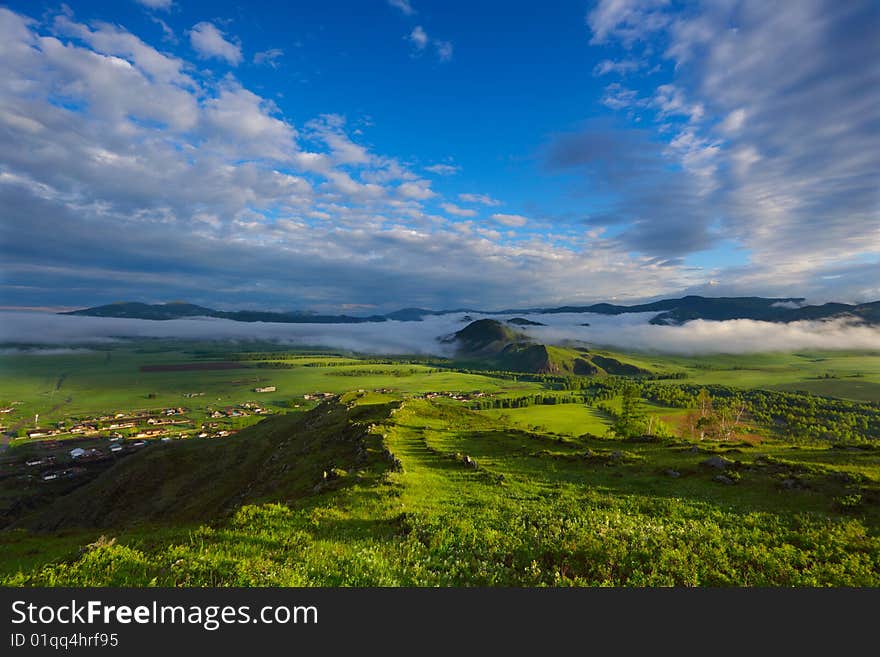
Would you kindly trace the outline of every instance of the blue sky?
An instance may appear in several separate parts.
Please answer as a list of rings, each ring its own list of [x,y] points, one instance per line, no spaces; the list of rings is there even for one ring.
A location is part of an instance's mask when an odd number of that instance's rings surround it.
[[[854,301],[879,299],[880,53],[874,39],[879,23],[877,3],[624,0],[535,3],[392,0],[272,2],[121,0],[117,2],[7,2],[0,5],[0,58],[6,70],[0,89],[0,307],[72,307],[123,300],[158,301],[181,299],[218,307],[371,311],[417,305],[500,307],[644,299],[683,293],[776,295]]]

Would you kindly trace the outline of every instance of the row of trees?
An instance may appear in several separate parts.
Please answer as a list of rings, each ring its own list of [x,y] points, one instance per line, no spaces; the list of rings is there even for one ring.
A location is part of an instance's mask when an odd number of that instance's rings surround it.
[[[717,385],[700,386],[692,384],[662,384],[646,381],[607,378],[594,381],[592,387],[583,392],[588,403],[597,403],[624,395],[628,387],[636,390],[628,393],[664,406],[691,409],[685,417],[685,435],[696,437],[730,439],[749,422],[768,428],[781,437],[798,442],[868,443],[880,444],[880,404],[823,397],[807,394],[757,389],[741,389]]]

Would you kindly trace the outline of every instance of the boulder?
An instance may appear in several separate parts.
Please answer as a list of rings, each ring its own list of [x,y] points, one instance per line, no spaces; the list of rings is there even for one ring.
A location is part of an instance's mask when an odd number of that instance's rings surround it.
[[[733,464],[733,462],[720,456],[716,455],[708,458],[702,461],[701,465],[721,470],[725,470]]]

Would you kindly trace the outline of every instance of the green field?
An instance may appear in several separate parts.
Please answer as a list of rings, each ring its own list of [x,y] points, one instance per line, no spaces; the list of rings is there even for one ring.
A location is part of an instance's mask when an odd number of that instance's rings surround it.
[[[700,356],[690,358],[652,355],[627,356],[630,361],[647,367],[687,373],[688,380],[701,384],[716,384],[747,388],[775,388],[789,390],[804,390],[816,394],[865,401],[880,402],[880,354],[872,352],[850,352],[841,351]]]
[[[503,425],[550,433],[556,433],[575,436],[587,433],[602,436],[610,426],[610,420],[599,410],[580,404],[557,404],[555,405],[537,405],[524,408],[481,411]]]
[[[687,359],[627,354],[626,361],[656,373],[685,372],[684,378],[528,377],[457,371],[455,363],[300,351],[269,352],[270,345],[252,345],[251,353],[230,351],[228,345],[150,342],[122,344],[78,354],[0,356],[0,405],[9,447],[0,454],[0,582],[7,585],[229,586],[360,586],[573,585],[577,586],[880,585],[880,452],[875,431],[880,410],[871,404],[772,391],[803,389],[804,382],[820,382],[814,393],[858,400],[849,383],[875,384],[880,358],[873,354],[781,355]],[[742,397],[752,414],[729,439],[692,440],[678,425],[695,407],[695,391],[709,385],[718,409],[737,406],[737,391],[767,390],[767,397]],[[193,425],[168,442],[149,436],[136,448],[134,433],[163,415],[141,414],[119,442],[126,450],[110,458],[106,416],[184,406],[184,419]],[[609,431],[623,410],[622,386],[640,384],[639,411],[652,428],[627,438]],[[93,433],[27,439],[38,412],[40,428],[95,421]],[[800,426],[813,427],[819,412],[849,416],[846,438],[813,430],[801,436]],[[229,369],[142,370],[209,362],[246,365]],[[102,453],[89,463],[73,460],[67,452],[72,444]],[[677,391],[676,406],[647,399],[658,390]],[[37,473],[75,471],[47,482]],[[242,411],[243,415],[211,417],[219,409]],[[248,410],[255,400],[267,410],[262,416]],[[52,465],[29,466],[26,462],[50,457]],[[220,428],[239,432],[217,438]]]

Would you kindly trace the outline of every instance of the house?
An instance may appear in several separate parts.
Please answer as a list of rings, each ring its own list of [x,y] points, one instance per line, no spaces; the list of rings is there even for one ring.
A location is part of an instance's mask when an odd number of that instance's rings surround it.
[[[276,390],[276,386],[267,386],[265,387],[258,387],[254,389],[254,392],[263,393],[271,392],[275,392]]]

